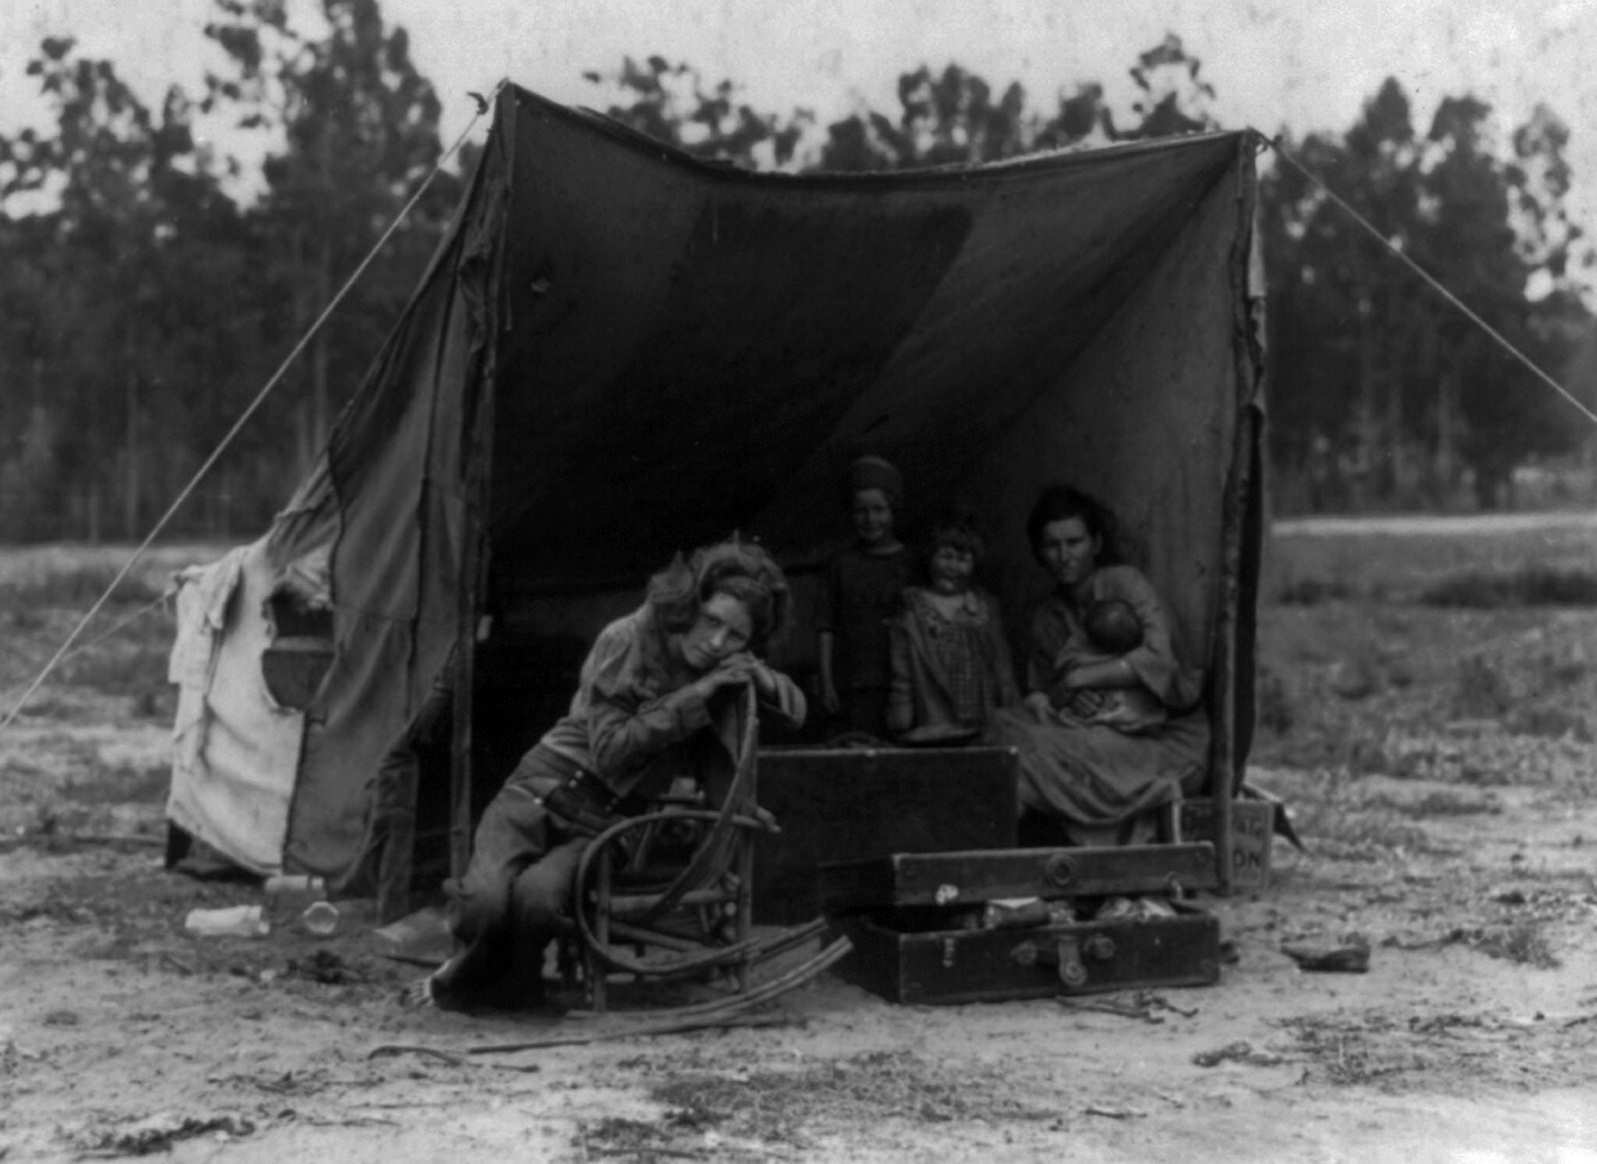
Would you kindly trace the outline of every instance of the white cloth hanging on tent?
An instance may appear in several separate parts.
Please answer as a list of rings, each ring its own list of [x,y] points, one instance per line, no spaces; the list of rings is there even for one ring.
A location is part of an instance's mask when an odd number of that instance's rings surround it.
[[[175,824],[245,868],[264,874],[279,871],[304,724],[302,714],[280,706],[271,698],[261,671],[261,658],[275,635],[266,605],[275,579],[262,541],[233,550],[212,565],[186,569],[177,576],[177,631],[169,662],[169,680],[180,687],[173,739],[173,774],[166,815]]]

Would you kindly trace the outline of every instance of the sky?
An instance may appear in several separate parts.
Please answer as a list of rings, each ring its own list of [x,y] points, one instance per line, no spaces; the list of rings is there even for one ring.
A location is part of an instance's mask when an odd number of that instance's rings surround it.
[[[501,76],[570,104],[594,102],[598,93],[580,74],[652,54],[693,64],[713,80],[732,78],[752,106],[783,114],[802,106],[828,121],[864,105],[894,113],[896,76],[925,62],[936,68],[955,60],[1000,87],[1015,79],[1025,85],[1036,108],[1052,108],[1052,94],[1086,79],[1104,82],[1111,103],[1125,108],[1132,89],[1126,71],[1140,52],[1175,31],[1217,92],[1214,110],[1227,127],[1251,126],[1272,135],[1285,125],[1299,138],[1311,130],[1345,131],[1386,76],[1396,76],[1410,96],[1421,133],[1440,98],[1468,90],[1494,105],[1506,130],[1544,100],[1571,126],[1575,218],[1597,233],[1597,75],[1588,58],[1597,41],[1597,0],[976,0],[399,0],[381,0],[386,19],[410,29],[414,59],[445,102],[444,139],[452,142],[474,111],[467,91],[486,92]],[[122,75],[154,100],[173,81],[197,91],[213,51],[200,33],[213,0],[0,0],[0,131],[40,115],[23,66],[41,35],[71,32],[85,52],[114,59]],[[289,0],[308,11],[312,0]]]

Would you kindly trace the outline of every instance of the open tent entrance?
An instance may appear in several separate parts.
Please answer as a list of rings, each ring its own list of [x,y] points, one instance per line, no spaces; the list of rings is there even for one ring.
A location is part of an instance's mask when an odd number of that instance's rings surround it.
[[[1024,515],[1041,486],[1069,480],[1112,505],[1141,565],[1170,604],[1189,655],[1207,664],[1214,791],[1229,792],[1247,750],[1253,597],[1258,552],[1259,284],[1253,238],[1255,140],[1248,134],[1208,134],[969,168],[846,176],[763,176],[701,163],[602,119],[506,86],[489,141],[458,220],[369,377],[335,426],[326,461],[267,540],[279,569],[330,545],[333,660],[306,714],[281,863],[368,887],[379,874],[435,881],[440,852],[468,840],[465,787],[478,811],[520,754],[567,705],[584,648],[607,620],[635,606],[645,579],[677,552],[736,532],[762,540],[793,571],[800,623],[775,661],[802,679],[814,669],[813,599],[819,563],[847,537],[838,486],[848,461],[867,450],[895,460],[907,481],[901,524],[909,535],[955,500],[975,508],[991,544],[984,574],[1018,633],[1027,607],[1048,585],[1025,545]],[[377,780],[379,762],[457,657],[463,709],[422,786],[396,797]],[[480,648],[474,630],[487,613],[496,627]]]

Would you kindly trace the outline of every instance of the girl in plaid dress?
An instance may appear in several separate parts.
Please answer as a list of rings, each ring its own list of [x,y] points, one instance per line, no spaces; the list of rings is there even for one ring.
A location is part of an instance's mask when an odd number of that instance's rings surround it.
[[[972,583],[975,567],[983,551],[983,541],[968,519],[950,518],[933,528],[927,563],[928,584],[905,589],[902,612],[890,623],[887,725],[892,736],[906,743],[948,743],[975,740],[985,735],[994,709],[1019,703],[1019,693],[996,599]]]

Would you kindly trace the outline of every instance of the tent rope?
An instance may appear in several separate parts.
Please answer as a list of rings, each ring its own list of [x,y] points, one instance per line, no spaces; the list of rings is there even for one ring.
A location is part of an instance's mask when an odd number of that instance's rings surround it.
[[[157,596],[145,605],[124,618],[93,639],[78,645],[61,656],[63,661],[94,648],[114,637],[150,612],[167,604],[172,596],[169,592]]]
[[[1597,424],[1597,414],[1550,375],[1434,277],[1394,244],[1376,227],[1282,146],[1280,139],[1264,138],[1281,159],[1295,169],[1388,251],[1436,291],[1539,379],[1561,396],[1593,424]]]
[[[169,593],[163,593],[119,621],[93,639],[79,644],[62,654],[57,665],[93,649],[117,635],[155,609],[166,606],[171,596]]]
[[[83,632],[224,453],[373,262],[489,108],[508,80],[501,79],[487,99],[471,93],[477,108],[469,122],[440,158],[364,257],[197,470],[59,648],[0,721],[0,733],[10,727],[29,700],[68,653]]]

